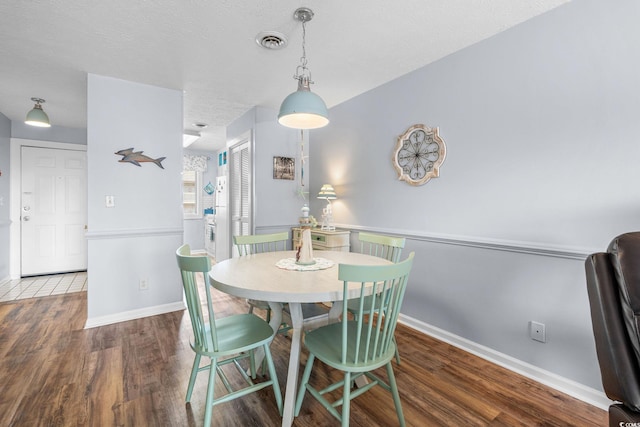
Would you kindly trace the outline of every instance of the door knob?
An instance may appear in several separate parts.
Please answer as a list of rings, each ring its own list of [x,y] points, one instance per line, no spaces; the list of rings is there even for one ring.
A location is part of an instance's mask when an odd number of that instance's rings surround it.
[[[24,221],[28,221],[30,220],[30,216],[24,216],[23,219]]]
[[[23,205],[23,209],[26,213],[27,212],[30,210],[30,206],[26,205],[24,207]]]

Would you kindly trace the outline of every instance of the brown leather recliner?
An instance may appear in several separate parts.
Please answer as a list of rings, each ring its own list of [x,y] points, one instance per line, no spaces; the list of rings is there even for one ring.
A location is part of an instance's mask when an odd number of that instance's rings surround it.
[[[623,426],[627,423],[640,423],[640,231],[621,235],[612,240],[606,253],[596,253],[589,256],[585,262],[586,276],[594,337],[604,390],[607,396],[616,402],[609,407],[609,426],[615,427]]]

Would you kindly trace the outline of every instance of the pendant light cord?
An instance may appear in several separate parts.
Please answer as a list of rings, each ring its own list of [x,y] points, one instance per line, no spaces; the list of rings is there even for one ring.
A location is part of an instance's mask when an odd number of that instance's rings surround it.
[[[296,69],[296,73],[293,77],[297,80],[304,79],[310,84],[314,83],[311,79],[311,73],[307,66],[308,62],[306,56],[306,25],[307,19],[302,19],[302,55],[300,59],[300,65],[298,65]]]
[[[302,53],[301,61],[303,69],[307,69],[306,64],[307,66],[306,51],[306,20],[303,20],[302,23]]]

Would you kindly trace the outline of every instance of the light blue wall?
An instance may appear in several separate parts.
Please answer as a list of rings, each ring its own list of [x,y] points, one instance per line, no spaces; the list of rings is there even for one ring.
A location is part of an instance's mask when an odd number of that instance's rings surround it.
[[[10,216],[9,195],[10,187],[9,179],[11,123],[7,117],[0,113],[0,282],[9,277],[9,220]]]
[[[300,148],[300,131],[287,128],[277,122],[278,111],[264,108],[258,106],[256,117],[256,141],[254,149],[256,162],[254,167],[257,199],[256,200],[256,229],[275,228],[279,229],[268,232],[287,231],[293,225],[297,224],[303,204],[309,202],[302,199],[296,192],[300,187],[300,175],[301,161],[299,156]],[[273,179],[273,160],[275,156],[295,158],[296,176],[294,180]],[[304,184],[308,187],[308,165]]]
[[[86,129],[70,128],[52,125],[50,128],[42,128],[26,125],[24,122],[14,121],[11,124],[11,133],[13,138],[58,142],[86,145],[87,143],[87,133]]]
[[[87,325],[92,326],[173,310],[182,305],[182,287],[175,261],[175,251],[183,242],[183,227],[181,178],[182,166],[182,92],[90,74],[88,78],[88,141],[87,148],[88,170],[88,296]],[[118,161],[122,158],[113,153],[132,147],[155,159],[164,156],[163,169],[152,163],[142,163],[140,167]],[[115,208],[106,208],[105,195],[115,196]],[[147,280],[149,290],[140,290],[139,280]]]
[[[590,251],[603,250],[616,234],[640,229],[640,168],[636,167],[640,153],[640,80],[637,75],[640,68],[640,3],[630,0],[576,0],[333,108],[330,126],[311,132],[311,189],[330,181],[339,195],[334,204],[334,219],[342,225],[408,236],[406,253],[415,249],[417,259],[402,313],[467,340],[587,386],[601,390],[585,285],[583,259]],[[397,136],[417,122],[438,128],[447,145],[447,157],[440,171],[442,176],[416,188],[398,180],[390,160]],[[542,344],[528,339],[528,321],[540,321],[547,325],[548,343]],[[324,203],[312,201],[312,213],[318,213]]]

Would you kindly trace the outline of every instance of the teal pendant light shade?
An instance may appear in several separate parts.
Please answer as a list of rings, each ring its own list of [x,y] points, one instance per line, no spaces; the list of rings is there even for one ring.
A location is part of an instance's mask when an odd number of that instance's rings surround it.
[[[33,109],[28,113],[26,117],[25,124],[38,127],[49,127],[51,126],[48,115],[43,111],[41,104],[45,102],[45,99],[35,98],[30,99],[36,103]]]
[[[309,84],[309,80],[303,76],[299,76],[298,91],[292,93],[285,98],[281,105],[278,117],[278,122],[284,126],[299,129],[314,129],[326,126],[329,122],[328,115],[328,111],[325,103],[320,96],[310,91]]]
[[[286,97],[282,103],[280,109],[278,116],[278,122],[284,126],[297,129],[314,129],[326,126],[329,122],[328,111],[325,103],[320,96],[315,94],[310,91],[310,86],[313,82],[311,79],[311,73],[307,67],[306,50],[306,22],[310,21],[314,15],[312,10],[307,8],[298,8],[294,14],[294,18],[302,23],[303,34],[302,47],[303,52],[300,65],[298,65],[294,78],[299,81],[297,90]]]

